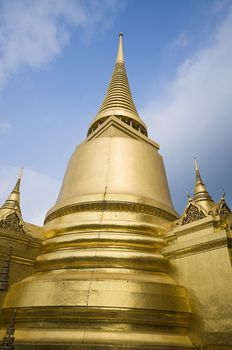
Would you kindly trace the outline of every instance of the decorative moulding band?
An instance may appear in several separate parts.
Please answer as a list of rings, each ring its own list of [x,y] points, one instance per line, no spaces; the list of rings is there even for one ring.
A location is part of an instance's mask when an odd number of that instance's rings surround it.
[[[173,221],[178,220],[176,216],[170,213],[159,208],[148,205],[138,203],[124,202],[120,202],[107,201],[103,202],[88,202],[70,205],[62,208],[58,209],[47,216],[45,220],[45,224],[57,218],[67,215],[79,212],[88,212],[94,211],[107,212],[129,212],[140,213],[149,215],[163,218],[169,221]]]
[[[182,247],[178,248],[179,247],[174,247],[173,250],[169,250],[168,252],[163,252],[163,255],[169,260],[174,260],[183,257],[201,253],[212,250],[217,249],[219,249],[223,247],[227,247],[228,245],[227,237],[223,236],[216,239],[210,240],[212,241],[203,242],[186,247]]]

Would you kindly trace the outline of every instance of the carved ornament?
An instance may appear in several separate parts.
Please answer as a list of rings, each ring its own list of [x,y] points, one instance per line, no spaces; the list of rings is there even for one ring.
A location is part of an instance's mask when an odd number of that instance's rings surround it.
[[[45,220],[45,224],[59,217],[79,212],[89,211],[89,212],[93,211],[108,212],[132,212],[150,215],[152,216],[161,217],[170,221],[174,221],[178,218],[176,216],[163,210],[159,208],[143,204],[138,203],[124,202],[111,202],[107,201],[105,202],[90,202],[72,205],[59,209],[50,214]]]
[[[19,232],[24,233],[25,233],[25,230],[23,225],[21,221],[16,213],[11,213],[13,214],[10,214],[0,221],[0,228],[2,228],[6,230]]]
[[[205,216],[201,210],[196,206],[192,204],[190,204],[190,205],[185,212],[182,222],[182,225],[187,224],[200,219],[204,218]]]
[[[221,219],[224,220],[228,217],[231,212],[230,211],[227,205],[224,203],[219,210],[219,214]]]

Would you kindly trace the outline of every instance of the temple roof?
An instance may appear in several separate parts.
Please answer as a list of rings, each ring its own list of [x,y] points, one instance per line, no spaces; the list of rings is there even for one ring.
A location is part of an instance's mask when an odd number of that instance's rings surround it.
[[[115,66],[109,86],[103,102],[95,118],[90,125],[88,135],[94,130],[107,118],[113,115],[118,117],[126,122],[140,131],[140,127],[142,133],[147,134],[146,127],[144,123],[140,118],[134,103],[132,97],[124,63],[123,47],[122,40],[123,35],[121,32],[119,35],[119,43]]]
[[[208,192],[205,185],[202,180],[196,159],[194,159],[196,177],[194,189],[194,197],[192,198],[188,194],[188,202],[184,211],[179,221],[179,223],[183,225],[206,217],[209,215],[213,215],[214,218],[219,217],[223,223],[231,213],[229,206],[225,203],[225,192],[217,204],[215,203]]]

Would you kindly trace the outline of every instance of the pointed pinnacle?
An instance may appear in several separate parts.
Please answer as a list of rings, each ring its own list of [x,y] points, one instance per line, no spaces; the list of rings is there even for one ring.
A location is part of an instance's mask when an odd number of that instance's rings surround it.
[[[121,31],[119,34],[119,43],[118,50],[117,54],[116,63],[124,63],[123,47],[122,38],[123,38],[123,34]]]
[[[127,123],[132,121],[135,126],[136,130],[142,130],[143,134],[147,135],[146,127],[143,121],[141,120],[134,103],[133,100],[127,76],[124,62],[123,49],[122,38],[123,34],[121,32],[119,35],[119,43],[115,66],[113,72],[112,77],[102,104],[95,118],[91,123],[88,131],[88,135],[96,129],[108,118],[112,116],[115,116]]]
[[[214,202],[208,192],[205,185],[202,180],[198,166],[196,158],[194,158],[194,162],[196,175],[196,178],[194,190],[194,199],[196,202],[200,202],[201,206],[203,206],[208,213],[209,211],[214,204]]]
[[[194,158],[194,162],[196,177],[196,183],[199,182],[199,183],[203,183],[202,179],[201,178],[199,169],[198,165],[197,160],[198,159]]]
[[[221,197],[221,200],[224,200],[225,198],[226,193],[225,192],[223,188],[223,193]]]
[[[198,170],[199,170],[196,157],[194,157],[194,162],[196,172]]]
[[[25,168],[21,167],[20,173],[17,180],[16,184],[13,190],[13,192],[16,191],[16,192],[20,192],[20,188],[21,180],[23,173],[23,169]]]
[[[23,174],[24,168],[25,167],[21,167],[21,169],[19,177],[21,179]]]
[[[16,209],[16,208],[20,210],[20,189],[21,179],[23,171],[23,169],[22,167],[19,176],[15,185],[11,193],[2,207],[2,208],[9,209]]]

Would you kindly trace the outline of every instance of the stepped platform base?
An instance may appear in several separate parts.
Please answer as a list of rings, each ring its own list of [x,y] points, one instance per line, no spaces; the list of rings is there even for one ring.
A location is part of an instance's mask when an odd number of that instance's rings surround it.
[[[15,350],[188,350],[190,349],[189,347],[169,346],[135,346],[136,347],[109,345],[99,345],[89,344],[91,345],[85,344],[58,344],[54,345],[44,344],[36,345],[33,343],[29,344],[18,344],[15,346]],[[195,347],[190,348],[192,349],[196,350],[200,350],[200,348]]]
[[[189,350],[189,347],[169,346],[137,346],[135,347],[110,345],[84,344],[46,344],[22,343],[20,344],[15,344],[14,350]],[[194,346],[190,349],[199,350],[232,350],[232,346],[218,345],[209,345],[207,346]],[[6,349],[6,347],[1,347],[0,345],[0,350]],[[11,349],[8,346],[7,349]]]

